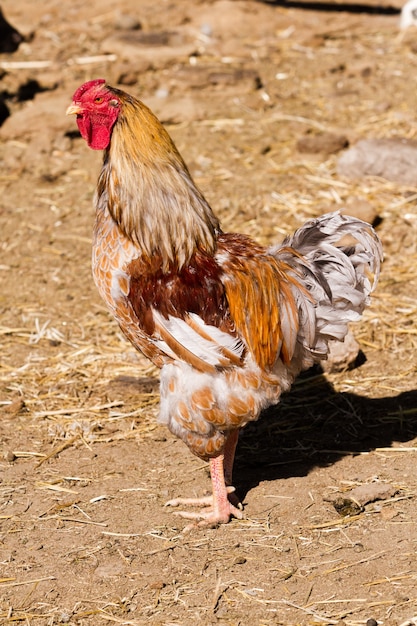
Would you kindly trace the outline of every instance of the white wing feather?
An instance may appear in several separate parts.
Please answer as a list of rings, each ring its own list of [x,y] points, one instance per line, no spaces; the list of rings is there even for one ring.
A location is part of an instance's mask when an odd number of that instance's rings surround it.
[[[199,359],[215,367],[225,367],[225,361],[224,350],[230,351],[236,358],[240,359],[244,351],[244,344],[238,339],[234,337],[214,326],[206,324],[202,318],[196,314],[190,312],[189,317],[202,332],[204,336],[187,323],[187,319],[183,319],[173,316],[165,317],[159,312],[153,309],[152,313],[156,322],[161,326],[181,345]],[[176,356],[173,351],[162,338],[155,340],[155,344],[169,356]]]

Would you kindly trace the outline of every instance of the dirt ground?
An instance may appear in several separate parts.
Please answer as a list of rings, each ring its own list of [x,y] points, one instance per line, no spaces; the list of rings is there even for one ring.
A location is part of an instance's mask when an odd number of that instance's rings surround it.
[[[337,174],[338,149],[322,142],[324,132],[345,137],[351,145],[363,137],[416,137],[417,32],[398,33],[398,13],[385,4],[282,3],[236,0],[161,2],[125,0],[112,1],[2,0],[4,15],[26,38],[15,53],[0,54],[1,93],[10,113],[0,129],[0,312],[0,624],[134,625],[179,626],[214,624],[224,626],[417,624],[417,522],[416,518],[417,378],[415,355],[417,335],[417,175],[415,188],[379,178],[345,179]],[[158,372],[124,340],[97,295],[90,273],[92,198],[102,155],[88,150],[65,111],[76,88],[84,81],[99,76],[141,97],[166,124],[197,181],[221,219],[223,228],[248,233],[263,243],[277,241],[312,216],[346,205],[376,214],[385,251],[382,278],[369,310],[354,330],[363,352],[360,367],[328,375],[316,370],[301,377],[279,406],[242,432],[236,458],[235,485],[245,507],[245,518],[218,528],[182,533],[185,523],[163,504],[174,496],[201,494],[209,488],[207,467],[156,422],[158,410]],[[365,485],[375,496],[362,506],[336,506],[353,489]]]

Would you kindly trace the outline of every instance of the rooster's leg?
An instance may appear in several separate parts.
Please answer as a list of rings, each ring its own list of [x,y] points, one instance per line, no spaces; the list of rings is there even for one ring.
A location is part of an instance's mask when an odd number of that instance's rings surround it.
[[[210,526],[229,522],[231,515],[241,520],[243,516],[240,503],[234,494],[234,488],[230,484],[232,476],[233,461],[238,437],[238,431],[232,431],[227,440],[224,452],[224,454],[210,460],[210,471],[212,486],[212,496],[200,498],[180,498],[168,501],[165,505],[172,506],[186,505],[191,506],[201,506],[206,507],[200,512],[193,512],[179,511],[177,514],[182,517],[189,519],[202,520],[196,525],[201,526]]]
[[[232,481],[233,469],[236,447],[238,442],[239,430],[231,430],[227,438],[224,451],[224,478],[226,487],[232,486]],[[232,504],[241,510],[243,509],[242,505],[233,488],[233,491],[229,491],[229,499]]]
[[[224,475],[226,486],[232,486],[233,463],[234,464],[235,453],[239,435],[239,430],[235,429],[230,432],[227,437],[224,450]]]

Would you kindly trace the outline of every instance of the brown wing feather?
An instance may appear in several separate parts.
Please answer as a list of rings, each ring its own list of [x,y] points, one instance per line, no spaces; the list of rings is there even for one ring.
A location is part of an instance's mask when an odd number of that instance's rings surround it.
[[[222,260],[223,279],[231,317],[238,332],[244,339],[259,366],[265,370],[270,370],[279,357],[288,365],[293,355],[299,326],[298,310],[292,290],[292,286],[302,289],[290,271],[289,266],[266,253],[265,249],[252,242],[249,238],[238,235],[222,235],[219,240],[219,253]]]
[[[134,259],[127,268],[130,278],[130,289],[128,297],[143,328],[151,335],[153,331],[152,322],[148,327],[146,322],[151,322],[151,318],[145,317],[151,308],[158,311],[165,317],[172,316],[184,319],[191,313],[199,315],[206,324],[217,326],[226,332],[232,333],[232,326],[228,317],[227,303],[220,275],[221,271],[212,256],[197,250],[190,262],[180,269],[173,267],[167,272],[163,272],[161,259],[157,254],[151,259],[144,256]]]

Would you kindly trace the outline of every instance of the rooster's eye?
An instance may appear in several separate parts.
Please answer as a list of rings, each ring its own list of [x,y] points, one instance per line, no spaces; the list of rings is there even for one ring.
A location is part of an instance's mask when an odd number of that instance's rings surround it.
[[[94,100],[94,102],[98,104],[102,102],[103,102],[103,97],[98,96],[98,98],[97,96]]]

